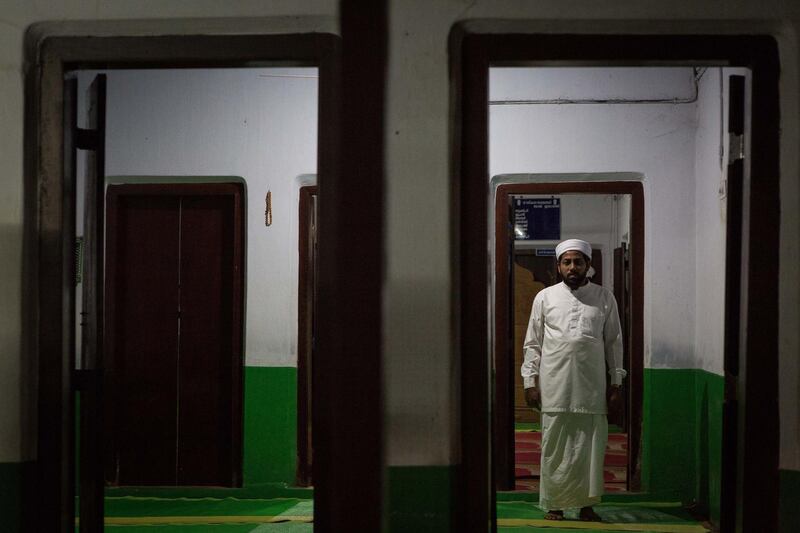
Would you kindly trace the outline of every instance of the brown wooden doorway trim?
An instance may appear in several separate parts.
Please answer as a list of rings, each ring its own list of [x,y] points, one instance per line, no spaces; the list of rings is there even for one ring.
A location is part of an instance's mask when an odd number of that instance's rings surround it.
[[[35,300],[26,316],[27,344],[32,347],[31,358],[38,361],[38,400],[36,482],[30,484],[37,492],[25,495],[26,500],[40,503],[27,519],[31,530],[66,533],[74,529],[75,508],[73,460],[74,456],[74,349],[70,336],[75,324],[74,257],[75,182],[64,178],[63,130],[64,74],[71,69],[142,68],[205,68],[262,65],[318,66],[319,70],[319,114],[317,168],[321,199],[329,208],[320,213],[326,232],[327,246],[320,251],[320,269],[330,269],[327,295],[346,293],[352,285],[361,284],[363,292],[379,298],[380,269],[373,263],[349,263],[349,250],[363,247],[364,235],[347,230],[351,224],[338,215],[351,202],[375,205],[375,210],[358,212],[362,226],[370,228],[370,253],[382,251],[382,207],[362,181],[353,184],[353,174],[339,172],[341,38],[336,35],[320,33],[301,34],[108,37],[48,37],[30,44],[25,61],[32,65],[26,76],[25,157],[26,195],[26,235],[32,273],[27,281],[30,296]],[[316,461],[315,523],[330,530],[330,516],[349,502],[380,502],[382,471],[362,461],[361,446],[336,449],[336,463]],[[355,436],[345,428],[325,420],[351,417],[352,406],[336,403],[314,412],[316,449],[327,451],[333,442],[352,442]],[[341,395],[337,357],[321,357],[314,370],[327,377],[317,383],[316,391],[324,397]],[[366,357],[370,365],[353,364],[349,379],[365,381],[374,380],[374,363],[380,359],[380,342],[347,355],[356,359]],[[320,332],[336,337],[342,314],[337,302],[319,306]],[[360,435],[380,436],[382,432],[382,411],[378,409],[373,417],[361,422]],[[364,314],[360,326],[371,331],[380,331],[380,312]],[[360,391],[359,401],[380,405],[379,389],[371,388]],[[336,468],[351,468],[360,483],[352,484],[346,476],[338,477]],[[102,474],[103,456],[98,455],[95,471]],[[370,184],[382,183],[380,175],[372,173]],[[320,350],[345,350],[334,346],[320,346]]]
[[[458,496],[457,516],[470,515],[461,525],[463,531],[486,531],[487,527],[495,527],[490,432],[491,410],[488,329],[488,307],[486,246],[488,241],[487,206],[489,165],[488,140],[489,66],[496,65],[552,63],[574,66],[587,65],[699,65],[706,64],[749,67],[753,73],[749,211],[742,214],[748,237],[747,249],[742,255],[744,305],[742,329],[746,339],[739,357],[748,379],[740,385],[747,404],[740,404],[739,416],[744,422],[739,435],[738,460],[741,470],[729,478],[740,514],[737,526],[749,531],[777,529],[778,481],[778,320],[778,262],[759,259],[774,256],[780,245],[778,61],[778,45],[772,36],[674,35],[503,34],[476,31],[468,22],[454,26],[450,42],[453,107],[453,158],[451,168],[453,195],[455,258],[455,286],[454,311],[461,370],[461,412],[462,492]],[[723,450],[738,438],[723,427]]]
[[[562,182],[501,184],[497,186],[495,196],[495,283],[493,355],[495,367],[494,458],[496,483],[499,490],[514,490],[514,377],[518,369],[514,367],[513,344],[509,342],[511,298],[509,292],[510,270],[513,266],[509,262],[511,236],[508,222],[510,197],[514,195],[537,194],[549,195],[582,193],[589,194],[631,194],[631,200],[631,307],[632,315],[630,353],[626,353],[629,372],[627,391],[630,414],[628,421],[628,489],[634,491],[641,489],[640,469],[644,346],[644,263],[645,245],[643,184],[635,181],[613,181],[609,182]]]
[[[340,138],[341,179],[334,188],[319,176],[319,247],[316,343],[312,378],[315,401],[313,407],[315,512],[322,511],[314,526],[321,531],[379,531],[383,528],[384,452],[383,432],[382,317],[384,199],[384,112],[388,4],[387,0],[365,1],[343,0],[340,5],[342,39],[340,119],[341,128],[332,132]]]
[[[316,208],[317,186],[304,186],[299,189],[298,289],[298,327],[297,398],[297,461],[296,483],[300,486],[309,486],[313,484],[313,457],[311,413],[313,403],[312,382],[312,365],[313,361],[316,288]]]

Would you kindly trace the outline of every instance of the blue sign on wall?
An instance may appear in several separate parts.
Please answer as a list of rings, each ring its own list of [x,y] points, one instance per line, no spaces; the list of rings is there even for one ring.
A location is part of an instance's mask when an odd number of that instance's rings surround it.
[[[514,230],[515,240],[561,240],[561,223],[560,198],[552,198],[518,198],[514,200]]]

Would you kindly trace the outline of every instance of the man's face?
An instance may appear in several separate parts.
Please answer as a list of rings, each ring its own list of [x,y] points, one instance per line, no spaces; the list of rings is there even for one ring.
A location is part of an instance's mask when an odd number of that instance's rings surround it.
[[[589,265],[582,253],[578,251],[567,251],[559,258],[558,266],[559,272],[567,285],[573,288],[576,288],[584,284]]]

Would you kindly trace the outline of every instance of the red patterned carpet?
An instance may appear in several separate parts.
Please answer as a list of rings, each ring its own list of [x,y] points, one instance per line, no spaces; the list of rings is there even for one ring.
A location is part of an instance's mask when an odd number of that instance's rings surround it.
[[[538,491],[540,470],[541,440],[541,431],[517,430],[515,434],[515,462],[516,490],[525,491]],[[621,433],[614,433],[609,435],[605,458],[604,475],[606,492],[617,492],[626,490],[627,465],[628,461],[627,450],[627,434]]]

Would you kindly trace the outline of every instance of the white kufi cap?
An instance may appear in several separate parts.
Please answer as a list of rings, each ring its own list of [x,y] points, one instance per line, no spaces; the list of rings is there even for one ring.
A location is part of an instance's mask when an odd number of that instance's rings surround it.
[[[592,247],[588,242],[578,239],[568,239],[563,241],[556,246],[556,258],[559,259],[561,255],[568,251],[580,251],[586,256],[591,259],[592,255]]]

